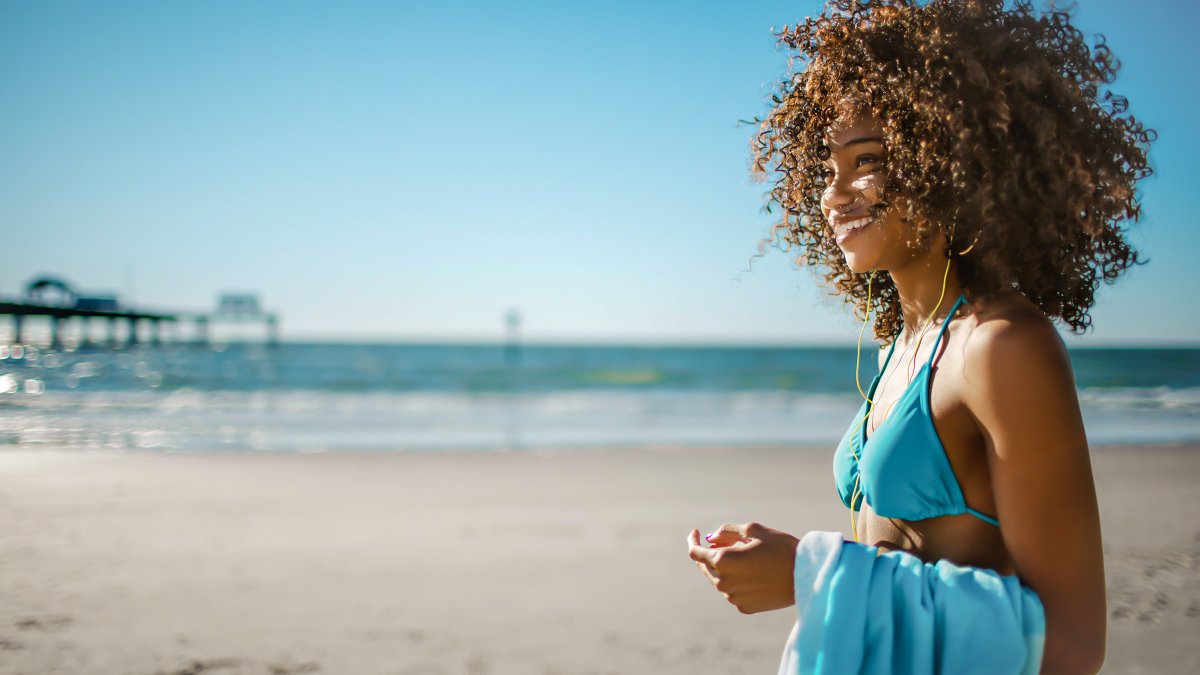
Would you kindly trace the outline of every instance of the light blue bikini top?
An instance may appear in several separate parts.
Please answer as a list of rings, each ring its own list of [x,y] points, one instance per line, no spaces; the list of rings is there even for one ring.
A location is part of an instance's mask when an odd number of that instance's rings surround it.
[[[943,446],[933,424],[930,401],[930,371],[950,321],[966,298],[960,296],[943,323],[929,359],[896,402],[886,420],[867,438],[867,418],[871,409],[866,401],[834,454],[834,473],[838,491],[844,504],[858,511],[864,499],[881,516],[909,521],[917,521],[940,516],[969,514],[998,527],[999,520],[968,507]],[[895,348],[894,340],[883,365],[870,386],[867,397],[871,400]],[[853,505],[851,501],[860,472],[859,493]]]

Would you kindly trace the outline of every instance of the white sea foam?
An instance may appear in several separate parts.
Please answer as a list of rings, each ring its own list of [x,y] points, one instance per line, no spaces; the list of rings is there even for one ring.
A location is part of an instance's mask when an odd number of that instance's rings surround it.
[[[1094,388],[1084,389],[1079,392],[1081,406],[1098,410],[1158,410],[1200,413],[1200,387],[1186,388],[1152,387],[1154,388]]]
[[[767,391],[714,392],[696,391],[574,391],[514,394],[433,392],[203,391],[185,389],[170,392],[134,391],[89,394],[76,391],[48,391],[38,396],[12,395],[0,413],[0,445],[103,447],[162,450],[263,451],[454,449],[557,446],[761,444],[814,444],[831,446],[838,441],[861,403],[859,396]],[[1200,438],[1200,389],[1158,389],[1082,390],[1080,398],[1092,443],[1197,442]]]
[[[527,349],[512,359],[500,347],[287,345],[274,349],[234,346],[219,350],[179,349],[72,352],[11,348],[0,361],[0,446],[124,447],[162,451],[308,451],[502,448],[556,446],[741,444],[755,443],[832,445],[839,440],[862,401],[847,380],[854,367],[854,350],[721,349],[564,347]],[[1195,350],[1103,350],[1073,353],[1085,420],[1092,443],[1200,442],[1200,353]]]

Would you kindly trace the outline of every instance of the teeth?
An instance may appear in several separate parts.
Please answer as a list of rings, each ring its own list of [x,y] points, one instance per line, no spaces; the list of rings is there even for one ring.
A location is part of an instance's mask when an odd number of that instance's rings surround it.
[[[873,219],[870,217],[863,217],[847,222],[841,223],[839,229],[841,234],[847,234],[863,227],[871,223]]]

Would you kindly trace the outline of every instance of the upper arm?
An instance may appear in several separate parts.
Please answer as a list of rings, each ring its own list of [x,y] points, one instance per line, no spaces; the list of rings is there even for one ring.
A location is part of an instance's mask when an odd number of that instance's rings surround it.
[[[1064,346],[1051,325],[1042,318],[987,321],[978,327],[967,342],[966,402],[979,427],[985,443],[1002,537],[1021,581],[1039,595],[1045,608],[1047,631],[1044,672],[1095,672],[1103,661],[1106,626],[1105,585],[1099,517],[1087,443],[1070,365]]]

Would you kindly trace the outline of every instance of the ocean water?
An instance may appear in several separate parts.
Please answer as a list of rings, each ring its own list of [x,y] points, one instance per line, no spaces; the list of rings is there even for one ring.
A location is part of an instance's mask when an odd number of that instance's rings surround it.
[[[854,348],[752,348],[559,346],[285,344],[275,346],[259,344],[141,346],[123,349],[64,349],[0,346],[0,447],[111,448],[195,452],[295,452],[436,450],[455,451],[585,447],[762,444],[832,445],[838,441],[861,402],[854,383]],[[1090,349],[1071,352],[1091,444],[1200,442],[1200,349]],[[875,375],[874,359],[863,362],[863,386]]]

